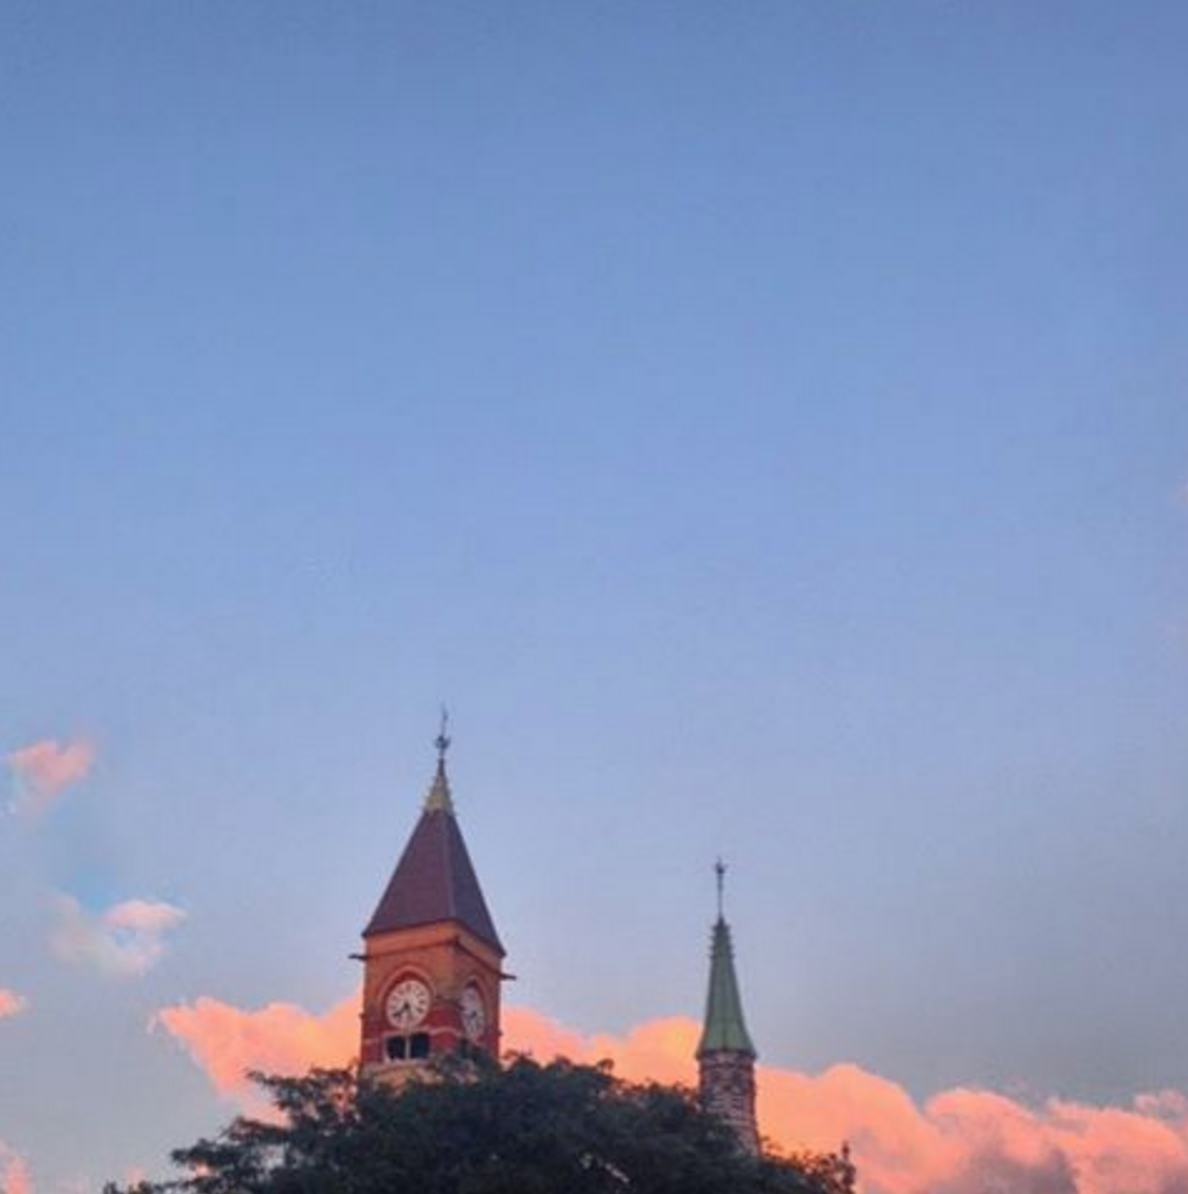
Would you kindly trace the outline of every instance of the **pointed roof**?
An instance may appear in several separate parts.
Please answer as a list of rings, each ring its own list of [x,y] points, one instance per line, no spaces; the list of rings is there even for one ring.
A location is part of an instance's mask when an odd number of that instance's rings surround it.
[[[502,954],[504,953],[456,819],[445,766],[443,750],[420,818],[371,919],[363,933],[363,937],[445,921],[456,921]]]
[[[745,1025],[739,988],[733,960],[733,950],[729,926],[720,914],[713,928],[710,977],[703,1032],[697,1053],[698,1059],[708,1052],[723,1051],[741,1052],[755,1058],[757,1054]]]

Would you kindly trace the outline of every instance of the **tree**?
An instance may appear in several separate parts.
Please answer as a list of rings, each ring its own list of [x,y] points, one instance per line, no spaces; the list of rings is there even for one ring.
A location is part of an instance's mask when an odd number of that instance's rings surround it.
[[[275,1122],[239,1117],[218,1136],[173,1152],[173,1161],[186,1175],[160,1185],[143,1184],[124,1190],[109,1184],[103,1194],[845,1194],[853,1189],[853,1172],[844,1156],[751,1157],[739,1149],[728,1127],[700,1110],[691,1091],[654,1084],[631,1084],[615,1077],[608,1065],[588,1067],[561,1060],[543,1065],[519,1055],[501,1067],[484,1060],[441,1066],[430,1081],[413,1081],[399,1091],[357,1079],[351,1070],[315,1070],[300,1079],[252,1075],[269,1093],[279,1114]]]

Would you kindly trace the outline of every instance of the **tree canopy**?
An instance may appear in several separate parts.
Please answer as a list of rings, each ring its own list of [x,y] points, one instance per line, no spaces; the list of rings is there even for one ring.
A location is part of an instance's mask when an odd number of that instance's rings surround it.
[[[218,1136],[175,1151],[171,1157],[183,1175],[166,1183],[104,1188],[106,1194],[845,1194],[853,1189],[853,1172],[846,1158],[829,1155],[753,1158],[741,1150],[727,1126],[701,1111],[691,1091],[654,1084],[633,1084],[615,1077],[608,1066],[583,1066],[560,1060],[545,1064],[516,1056],[502,1066],[481,1062],[441,1067],[429,1081],[412,1081],[400,1091],[357,1079],[352,1070],[315,1070],[300,1078],[253,1076],[268,1092],[277,1112],[275,1119],[237,1118]]]

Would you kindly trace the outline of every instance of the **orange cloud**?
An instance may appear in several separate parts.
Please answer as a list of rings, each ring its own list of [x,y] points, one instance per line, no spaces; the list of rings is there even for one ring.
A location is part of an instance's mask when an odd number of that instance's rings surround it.
[[[575,1061],[591,1064],[604,1060],[613,1061],[616,1074],[633,1081],[653,1080],[668,1083],[692,1084],[696,1081],[697,1071],[694,1055],[700,1033],[700,1025],[684,1016],[651,1021],[632,1029],[623,1037],[606,1034],[582,1035],[531,1009],[510,1006],[503,1015],[504,1048],[511,1051],[529,1053],[541,1059],[562,1055]]]
[[[12,990],[0,987],[0,1019],[15,1016],[27,1010],[29,1006],[29,1001]]]
[[[319,1016],[292,1004],[275,1002],[255,1010],[244,1010],[210,997],[200,997],[191,1005],[178,1005],[159,1010],[152,1024],[163,1028],[186,1048],[192,1059],[207,1075],[220,1096],[255,1114],[262,1108],[258,1093],[246,1075],[249,1070],[288,1075],[300,1074],[312,1066],[334,1067],[348,1064],[358,1049],[358,996],[349,997]]]
[[[790,1149],[836,1150],[844,1139],[851,1142],[865,1194],[983,1194],[990,1189],[1038,1194],[1185,1194],[1188,1190],[1188,1096],[1172,1090],[1139,1095],[1129,1107],[1097,1107],[1053,1099],[1031,1107],[992,1092],[961,1088],[942,1092],[921,1106],[899,1084],[850,1064],[838,1064],[816,1075],[770,1066],[758,1067],[759,1114],[762,1131],[779,1146]],[[243,1074],[247,1068],[297,1074],[312,1065],[345,1064],[357,1045],[357,995],[317,1016],[291,1004],[274,1004],[249,1012],[210,998],[162,1010],[155,1020],[182,1043],[222,1096],[259,1111]],[[504,1047],[546,1059],[560,1054],[585,1063],[611,1059],[619,1076],[690,1084],[696,1079],[695,1050],[700,1026],[688,1017],[663,1018],[640,1025],[624,1035],[581,1034],[532,1009],[512,1007],[504,1013]]]
[[[1024,1190],[1038,1194],[1181,1194],[1188,1189],[1188,1120],[1177,1091],[1137,1097],[1129,1108],[1093,1106],[1050,1099],[1031,1107],[990,1091],[960,1088],[939,1093],[921,1107],[897,1084],[851,1065],[840,1065],[813,1076],[760,1067],[760,1113],[763,1129],[783,1144],[834,1149],[842,1138],[852,1143],[865,1190],[885,1194],[980,1194],[987,1190]]]
[[[90,771],[96,758],[93,743],[80,739],[65,744],[46,738],[9,754],[6,760],[15,780],[16,796],[9,808],[16,813],[31,816],[39,815],[68,787],[82,780]]]
[[[2,1142],[0,1142],[0,1194],[33,1194],[34,1188],[31,1172],[26,1161],[18,1154]]]

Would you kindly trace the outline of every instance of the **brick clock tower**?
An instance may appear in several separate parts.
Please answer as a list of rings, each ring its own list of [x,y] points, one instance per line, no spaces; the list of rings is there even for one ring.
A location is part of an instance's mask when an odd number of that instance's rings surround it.
[[[718,890],[718,917],[713,927],[710,976],[703,1032],[697,1052],[699,1067],[699,1091],[703,1108],[730,1125],[744,1149],[752,1153],[761,1151],[756,1116],[755,1049],[745,1025],[738,982],[735,970],[730,929],[723,915],[723,892],[725,867],[720,860],[716,866]]]
[[[498,1058],[500,1037],[500,987],[504,954],[456,819],[445,763],[449,743],[444,720],[437,742],[438,766],[418,822],[364,933],[364,973],[361,1021],[360,1071],[363,1076],[400,1084],[443,1055],[482,1052]]]

